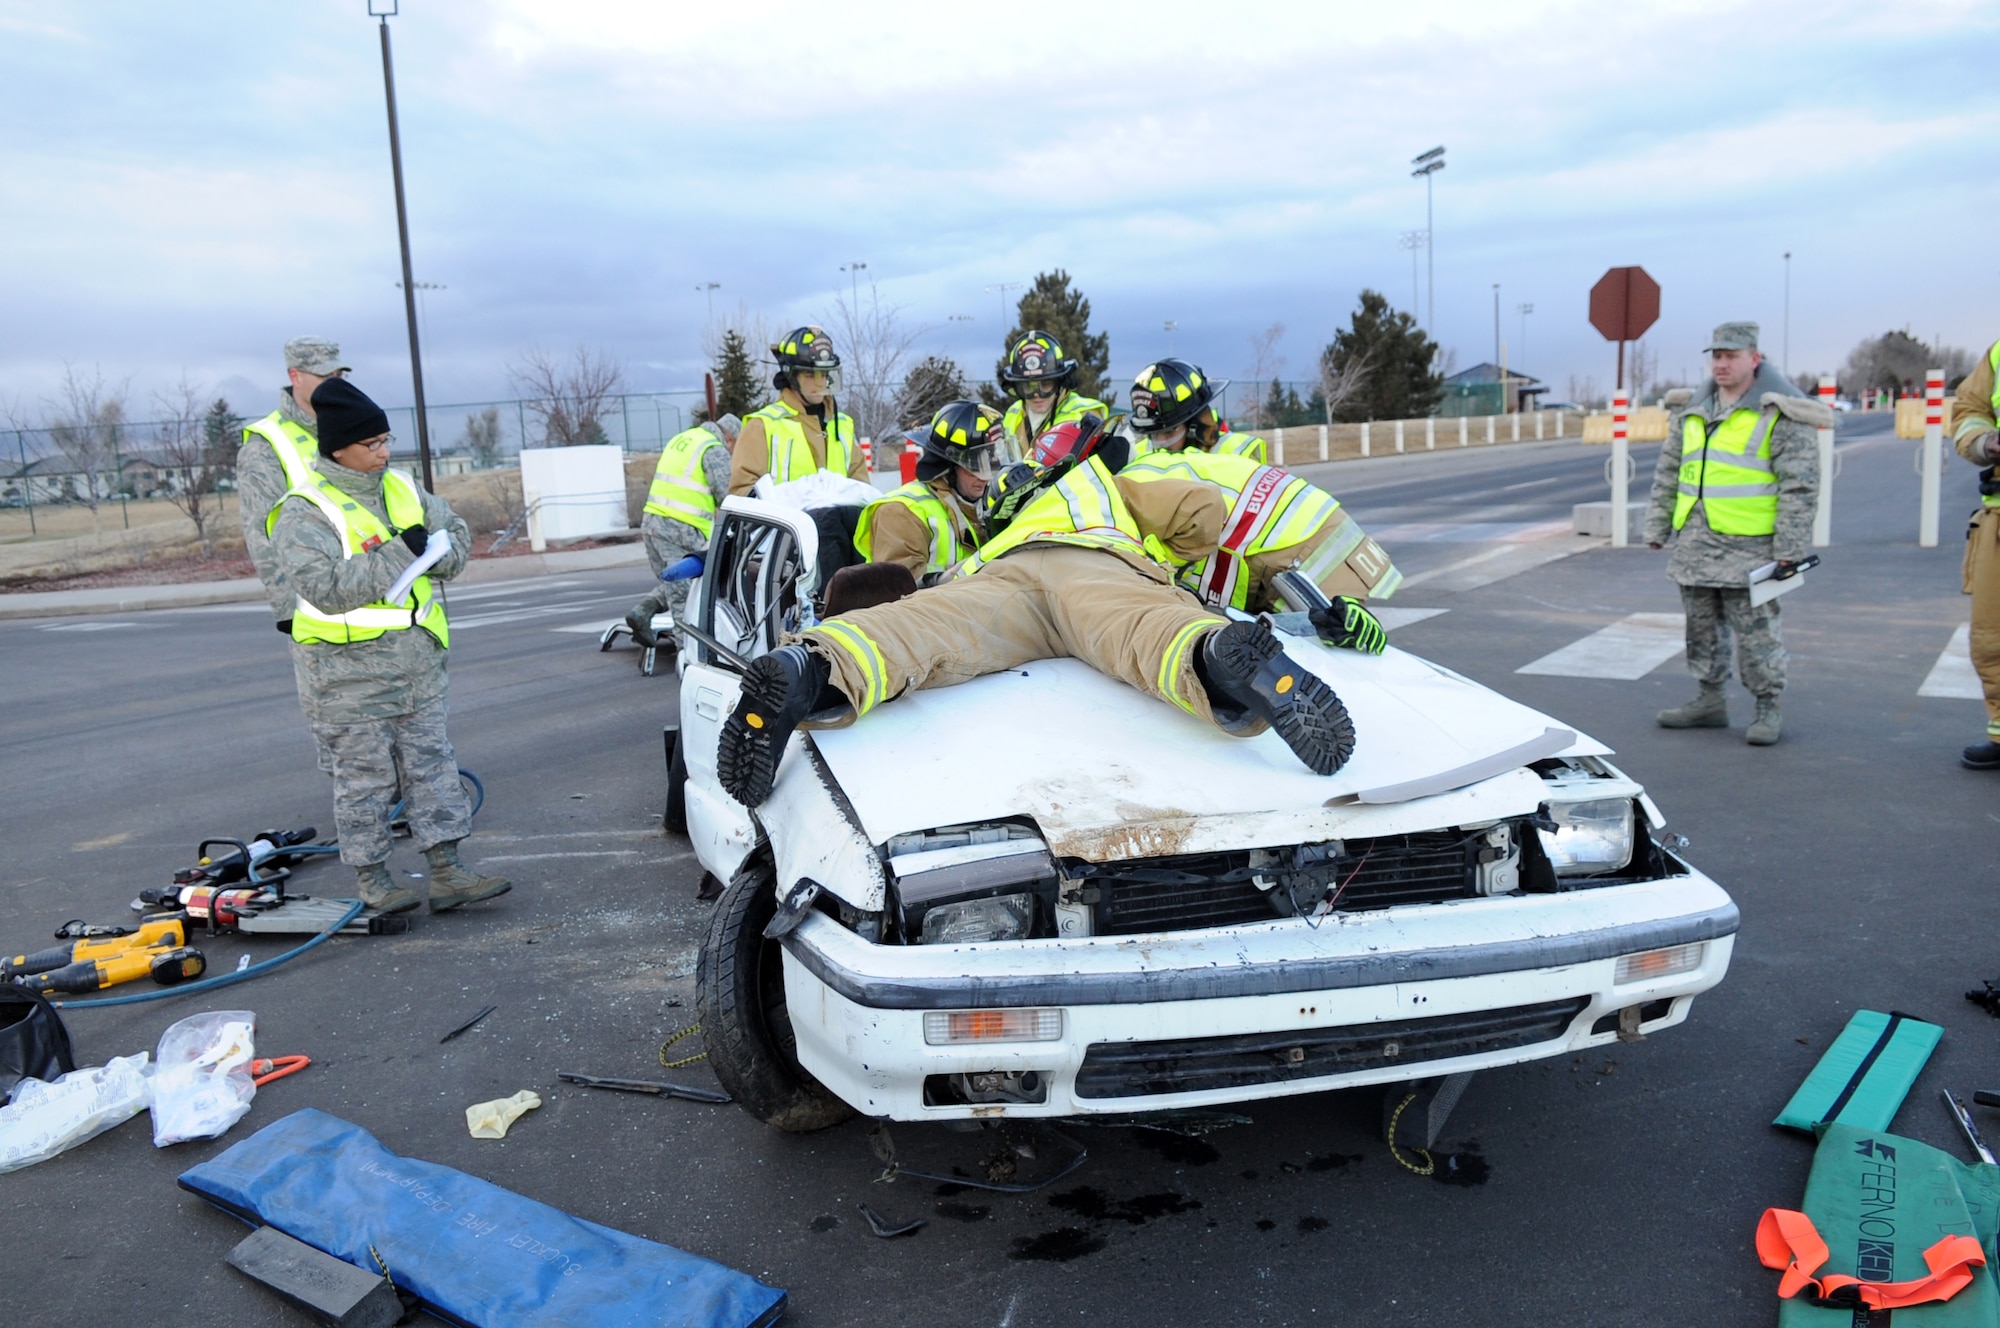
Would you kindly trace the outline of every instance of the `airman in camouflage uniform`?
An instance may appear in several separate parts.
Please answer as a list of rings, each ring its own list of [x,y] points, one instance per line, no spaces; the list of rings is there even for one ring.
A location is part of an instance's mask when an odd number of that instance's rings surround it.
[[[625,616],[627,625],[639,645],[650,647],[659,644],[650,627],[654,616],[663,611],[670,612],[678,628],[692,581],[657,582],[662,572],[690,555],[707,551],[708,535],[690,522],[652,510],[648,510],[643,513],[641,527],[642,538],[657,585]],[[698,426],[721,440],[722,446],[709,446],[700,457],[701,480],[707,485],[711,501],[718,506],[729,494],[731,450],[741,431],[741,420],[733,414],[726,414],[714,421],[704,421]]]
[[[446,732],[446,649],[432,632],[417,624],[349,642],[302,638],[294,625],[294,655],[299,695],[321,751],[331,759],[341,859],[356,869],[363,901],[385,913],[408,909],[423,901],[389,876],[389,811],[399,796],[406,800],[411,833],[429,862],[429,907],[436,912],[507,891],[505,879],[479,876],[460,864],[457,845],[470,831],[471,809]],[[285,497],[271,530],[271,555],[296,599],[289,615],[305,625],[308,607],[321,616],[382,607],[385,596],[433,531],[448,532],[452,549],[426,573],[435,583],[451,579],[465,567],[470,549],[470,528],[443,500],[417,487],[424,520],[399,532],[390,517],[383,476],[388,461],[386,416],[346,380],[329,379],[314,394],[320,453],[317,476],[379,521],[392,537],[347,557],[346,533],[332,526],[325,511],[298,489]]]
[[[1680,586],[1686,617],[1686,658],[1701,688],[1694,702],[1659,713],[1658,722],[1667,728],[1728,726],[1724,687],[1729,675],[1729,636],[1735,633],[1738,676],[1757,699],[1756,715],[1745,736],[1754,746],[1775,743],[1782,732],[1778,698],[1786,684],[1787,657],[1780,634],[1778,601],[1750,605],[1747,574],[1768,562],[1795,563],[1808,557],[1819,488],[1817,429],[1833,426],[1832,412],[1785,380],[1757,351],[1757,324],[1736,321],[1717,326],[1710,349],[1713,376],[1690,399],[1675,406],[1656,469],[1646,521],[1645,540],[1655,550],[1674,540],[1668,576]],[[1681,487],[1682,441],[1688,419],[1705,421],[1711,436],[1732,413],[1743,410],[1776,411],[1770,434],[1769,460],[1777,485],[1775,529],[1764,535],[1726,535],[1711,528],[1707,499],[1697,499],[1677,532],[1673,523]]]
[[[246,427],[236,459],[235,480],[243,535],[247,552],[266,591],[279,631],[288,633],[294,593],[285,585],[266,530],[267,516],[281,502],[291,483],[270,440]],[[310,405],[312,391],[328,378],[343,376],[350,370],[340,362],[339,346],[330,339],[300,336],[285,343],[284,353],[290,385],[279,391],[275,410],[259,424],[292,423],[317,443],[317,424]]]

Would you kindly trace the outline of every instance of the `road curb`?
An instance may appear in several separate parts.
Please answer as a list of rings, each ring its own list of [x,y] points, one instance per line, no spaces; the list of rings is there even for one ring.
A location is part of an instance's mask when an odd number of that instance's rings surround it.
[[[260,601],[265,593],[255,577],[223,581],[0,594],[0,620],[111,614]],[[644,544],[635,542],[618,545],[489,559],[475,559],[452,584],[474,584],[646,564]]]

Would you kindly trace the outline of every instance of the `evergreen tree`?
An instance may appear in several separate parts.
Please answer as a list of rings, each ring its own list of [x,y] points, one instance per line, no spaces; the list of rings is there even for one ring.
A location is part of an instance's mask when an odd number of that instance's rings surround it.
[[[204,454],[210,466],[226,466],[233,463],[235,452],[240,443],[244,420],[232,411],[226,399],[218,398],[207,410],[201,420],[201,434]]]
[[[947,356],[927,356],[909,371],[897,395],[894,405],[894,419],[900,427],[913,432],[925,428],[939,408],[951,401],[967,399],[969,395],[961,367]]]
[[[1079,393],[1112,403],[1116,393],[1107,391],[1109,358],[1108,335],[1089,332],[1090,303],[1080,290],[1072,289],[1069,276],[1063,269],[1039,274],[1018,303],[1018,323],[1005,337],[994,381],[998,384],[1009,351],[1028,330],[1048,332],[1079,366],[1072,387]]]
[[[744,337],[739,330],[729,329],[724,333],[714,372],[716,382],[718,414],[734,414],[744,419],[771,399]]]
[[[1444,395],[1443,376],[1433,369],[1437,347],[1417,326],[1412,314],[1393,310],[1383,294],[1363,289],[1349,328],[1338,332],[1320,356],[1324,399],[1331,399],[1334,419],[1347,422],[1423,417],[1433,413]]]

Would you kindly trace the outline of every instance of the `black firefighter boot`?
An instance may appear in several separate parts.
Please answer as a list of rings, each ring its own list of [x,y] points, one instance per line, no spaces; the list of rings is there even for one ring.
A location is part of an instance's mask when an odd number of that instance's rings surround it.
[[[506,878],[481,875],[462,865],[458,852],[458,841],[444,841],[426,849],[425,856],[431,869],[428,908],[433,913],[447,911],[466,904],[492,898],[510,891],[512,885]]]
[[[819,709],[846,704],[846,698],[830,685],[831,670],[827,662],[803,645],[788,645],[754,659],[743,678],[738,705],[723,725],[718,740],[717,773],[723,788],[744,807],[756,808],[768,799],[789,738],[801,721]]]
[[[1990,739],[1984,743],[1964,748],[1961,754],[1961,764],[1966,768],[1978,770],[1989,770],[2000,769],[2000,744]]]
[[[1197,656],[1197,670],[1221,728],[1238,731],[1251,716],[1269,724],[1306,766],[1318,774],[1330,775],[1340,770],[1352,754],[1355,738],[1352,722],[1342,702],[1325,683],[1286,656],[1280,643],[1263,622],[1233,622],[1206,637]]]

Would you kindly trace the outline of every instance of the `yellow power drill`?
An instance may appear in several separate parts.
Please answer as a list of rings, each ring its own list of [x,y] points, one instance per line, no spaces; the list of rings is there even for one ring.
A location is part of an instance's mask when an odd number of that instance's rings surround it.
[[[207,965],[201,950],[187,946],[183,921],[177,916],[145,920],[134,934],[82,939],[31,954],[16,955],[0,961],[0,981],[9,981],[43,993],[87,993],[148,976],[163,987],[203,975]]]

